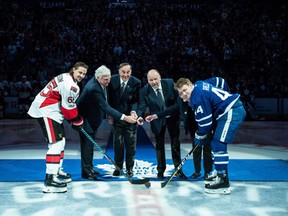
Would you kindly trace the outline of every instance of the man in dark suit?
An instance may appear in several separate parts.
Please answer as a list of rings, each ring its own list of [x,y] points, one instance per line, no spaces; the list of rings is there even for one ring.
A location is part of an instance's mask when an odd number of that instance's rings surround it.
[[[168,108],[172,108],[174,106],[178,106],[177,102],[178,94],[176,90],[174,90],[174,83],[172,79],[162,79],[158,71],[154,69],[148,71],[147,76],[148,83],[140,90],[140,96],[138,112],[137,113],[139,117],[137,121],[139,125],[140,124],[144,124],[141,121],[145,111],[148,106],[150,114],[160,114],[160,112]],[[156,141],[156,145],[155,147],[156,151],[157,163],[158,178],[164,178],[164,173],[166,168],[165,145],[165,132],[167,127],[170,136],[171,142],[172,157],[175,168],[179,166],[181,162],[180,149],[180,142],[179,138],[180,132],[179,123],[180,125],[179,117],[179,109],[176,109],[178,114],[172,115],[165,118],[160,118],[150,122],[152,132],[155,136]],[[181,169],[177,172],[178,177],[185,179],[186,177]]]
[[[115,119],[131,123],[135,123],[136,121],[135,117],[130,115],[128,116],[116,110],[109,106],[108,101],[107,87],[110,81],[111,77],[111,71],[106,66],[102,65],[95,71],[95,75],[91,78],[85,86],[82,93],[77,101],[77,105],[79,114],[83,117],[84,121],[83,127],[90,136],[94,139],[98,128],[102,122],[102,120],[106,118],[106,114],[110,115]],[[94,154],[93,144],[89,140],[83,133],[79,132],[80,136],[81,150],[81,158],[82,178],[93,180],[97,180],[97,171],[94,170],[93,161],[93,152]]]
[[[124,114],[134,116],[137,120],[137,116],[136,112],[138,108],[139,95],[139,91],[141,87],[141,81],[133,76],[131,76],[132,71],[130,63],[123,63],[119,65],[118,75],[117,73],[111,77],[111,81],[108,87],[109,89],[109,103],[111,107],[115,109]],[[136,151],[136,147],[137,123],[130,123],[122,121],[118,119],[113,119],[113,138],[114,158],[115,162],[120,169],[124,168],[123,167],[124,159],[124,145],[126,150],[126,158],[125,156],[127,174],[131,177],[133,176],[134,159]],[[116,169],[113,173],[114,176],[120,176],[120,170]]]
[[[146,121],[150,122],[156,119],[161,118],[165,118],[166,116],[178,114],[180,114],[174,111],[179,109],[181,118],[183,121],[185,130],[185,134],[190,134],[192,141],[192,145],[194,149],[196,145],[194,144],[195,132],[197,131],[198,125],[196,121],[195,122],[194,114],[190,106],[179,97],[178,98],[177,102],[178,106],[179,107],[173,106],[168,108],[162,111],[157,114],[148,115],[145,119]],[[209,174],[212,170],[212,164],[213,162],[212,157],[211,148],[210,144],[206,144],[203,148],[203,162],[205,174],[205,179],[208,178]],[[191,178],[197,178],[202,175],[201,174],[201,165],[202,147],[198,146],[193,152],[193,156],[194,168],[195,172],[191,175]]]

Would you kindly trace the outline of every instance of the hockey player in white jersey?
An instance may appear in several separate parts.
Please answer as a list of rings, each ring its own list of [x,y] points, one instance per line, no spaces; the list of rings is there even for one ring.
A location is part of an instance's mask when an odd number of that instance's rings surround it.
[[[62,167],[64,155],[65,139],[65,133],[63,123],[64,119],[65,119],[71,122],[73,127],[81,127],[83,123],[82,117],[78,114],[78,110],[75,102],[79,95],[80,89],[77,83],[81,82],[87,73],[88,66],[82,62],[77,62],[68,73],[61,74],[53,78],[41,91],[35,98],[30,107],[28,113],[30,116],[37,119],[44,133],[45,138],[48,143],[48,150],[46,154],[46,175],[43,192],[45,193],[62,192],[67,192],[67,183],[71,182],[71,175],[64,172]]]
[[[215,85],[219,86],[221,79],[210,79],[203,81],[198,81],[193,84],[188,78],[181,78],[176,82],[175,87],[183,101],[188,101],[195,115],[195,119],[198,124],[198,130],[195,135],[195,144],[201,146],[205,145],[207,142],[207,135],[212,131],[212,125],[216,125],[211,142],[211,147],[214,159],[214,165],[217,172],[217,175],[211,183],[205,185],[205,192],[207,193],[230,194],[230,185],[227,172],[228,168],[229,156],[227,150],[227,144],[232,142],[234,140],[237,130],[244,120],[246,115],[246,112],[240,100],[240,94],[232,94],[225,90],[224,83],[220,89]]]

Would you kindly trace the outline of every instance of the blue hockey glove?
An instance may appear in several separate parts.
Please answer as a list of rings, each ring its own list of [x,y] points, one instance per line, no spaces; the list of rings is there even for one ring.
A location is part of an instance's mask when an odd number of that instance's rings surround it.
[[[195,145],[202,146],[204,146],[207,142],[207,138],[208,138],[207,134],[203,135],[196,134],[198,133],[196,131],[194,141]]]

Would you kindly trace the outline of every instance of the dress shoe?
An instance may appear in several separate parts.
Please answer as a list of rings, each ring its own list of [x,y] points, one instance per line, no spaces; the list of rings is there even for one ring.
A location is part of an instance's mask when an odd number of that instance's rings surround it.
[[[178,177],[182,179],[187,179],[187,178],[183,172],[182,171],[178,171],[176,175]]]
[[[120,176],[120,170],[116,169],[116,171],[115,169],[112,175],[115,176]]]
[[[133,171],[132,170],[128,170],[126,174],[131,178],[133,175]]]
[[[161,172],[160,172],[157,174],[157,178],[162,179],[164,179],[164,174]]]
[[[197,178],[201,176],[201,173],[194,172],[191,176],[191,178]]]
[[[97,180],[97,176],[92,173],[82,173],[82,178],[96,181]]]
[[[91,173],[93,173],[95,175],[99,175],[101,173],[93,169],[92,171],[91,169]]]

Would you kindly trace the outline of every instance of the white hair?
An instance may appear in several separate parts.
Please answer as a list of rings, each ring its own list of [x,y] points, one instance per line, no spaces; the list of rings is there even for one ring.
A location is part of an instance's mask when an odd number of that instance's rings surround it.
[[[104,65],[101,66],[95,70],[95,75],[96,79],[101,78],[105,75],[111,75],[111,72],[109,68],[108,68]]]

